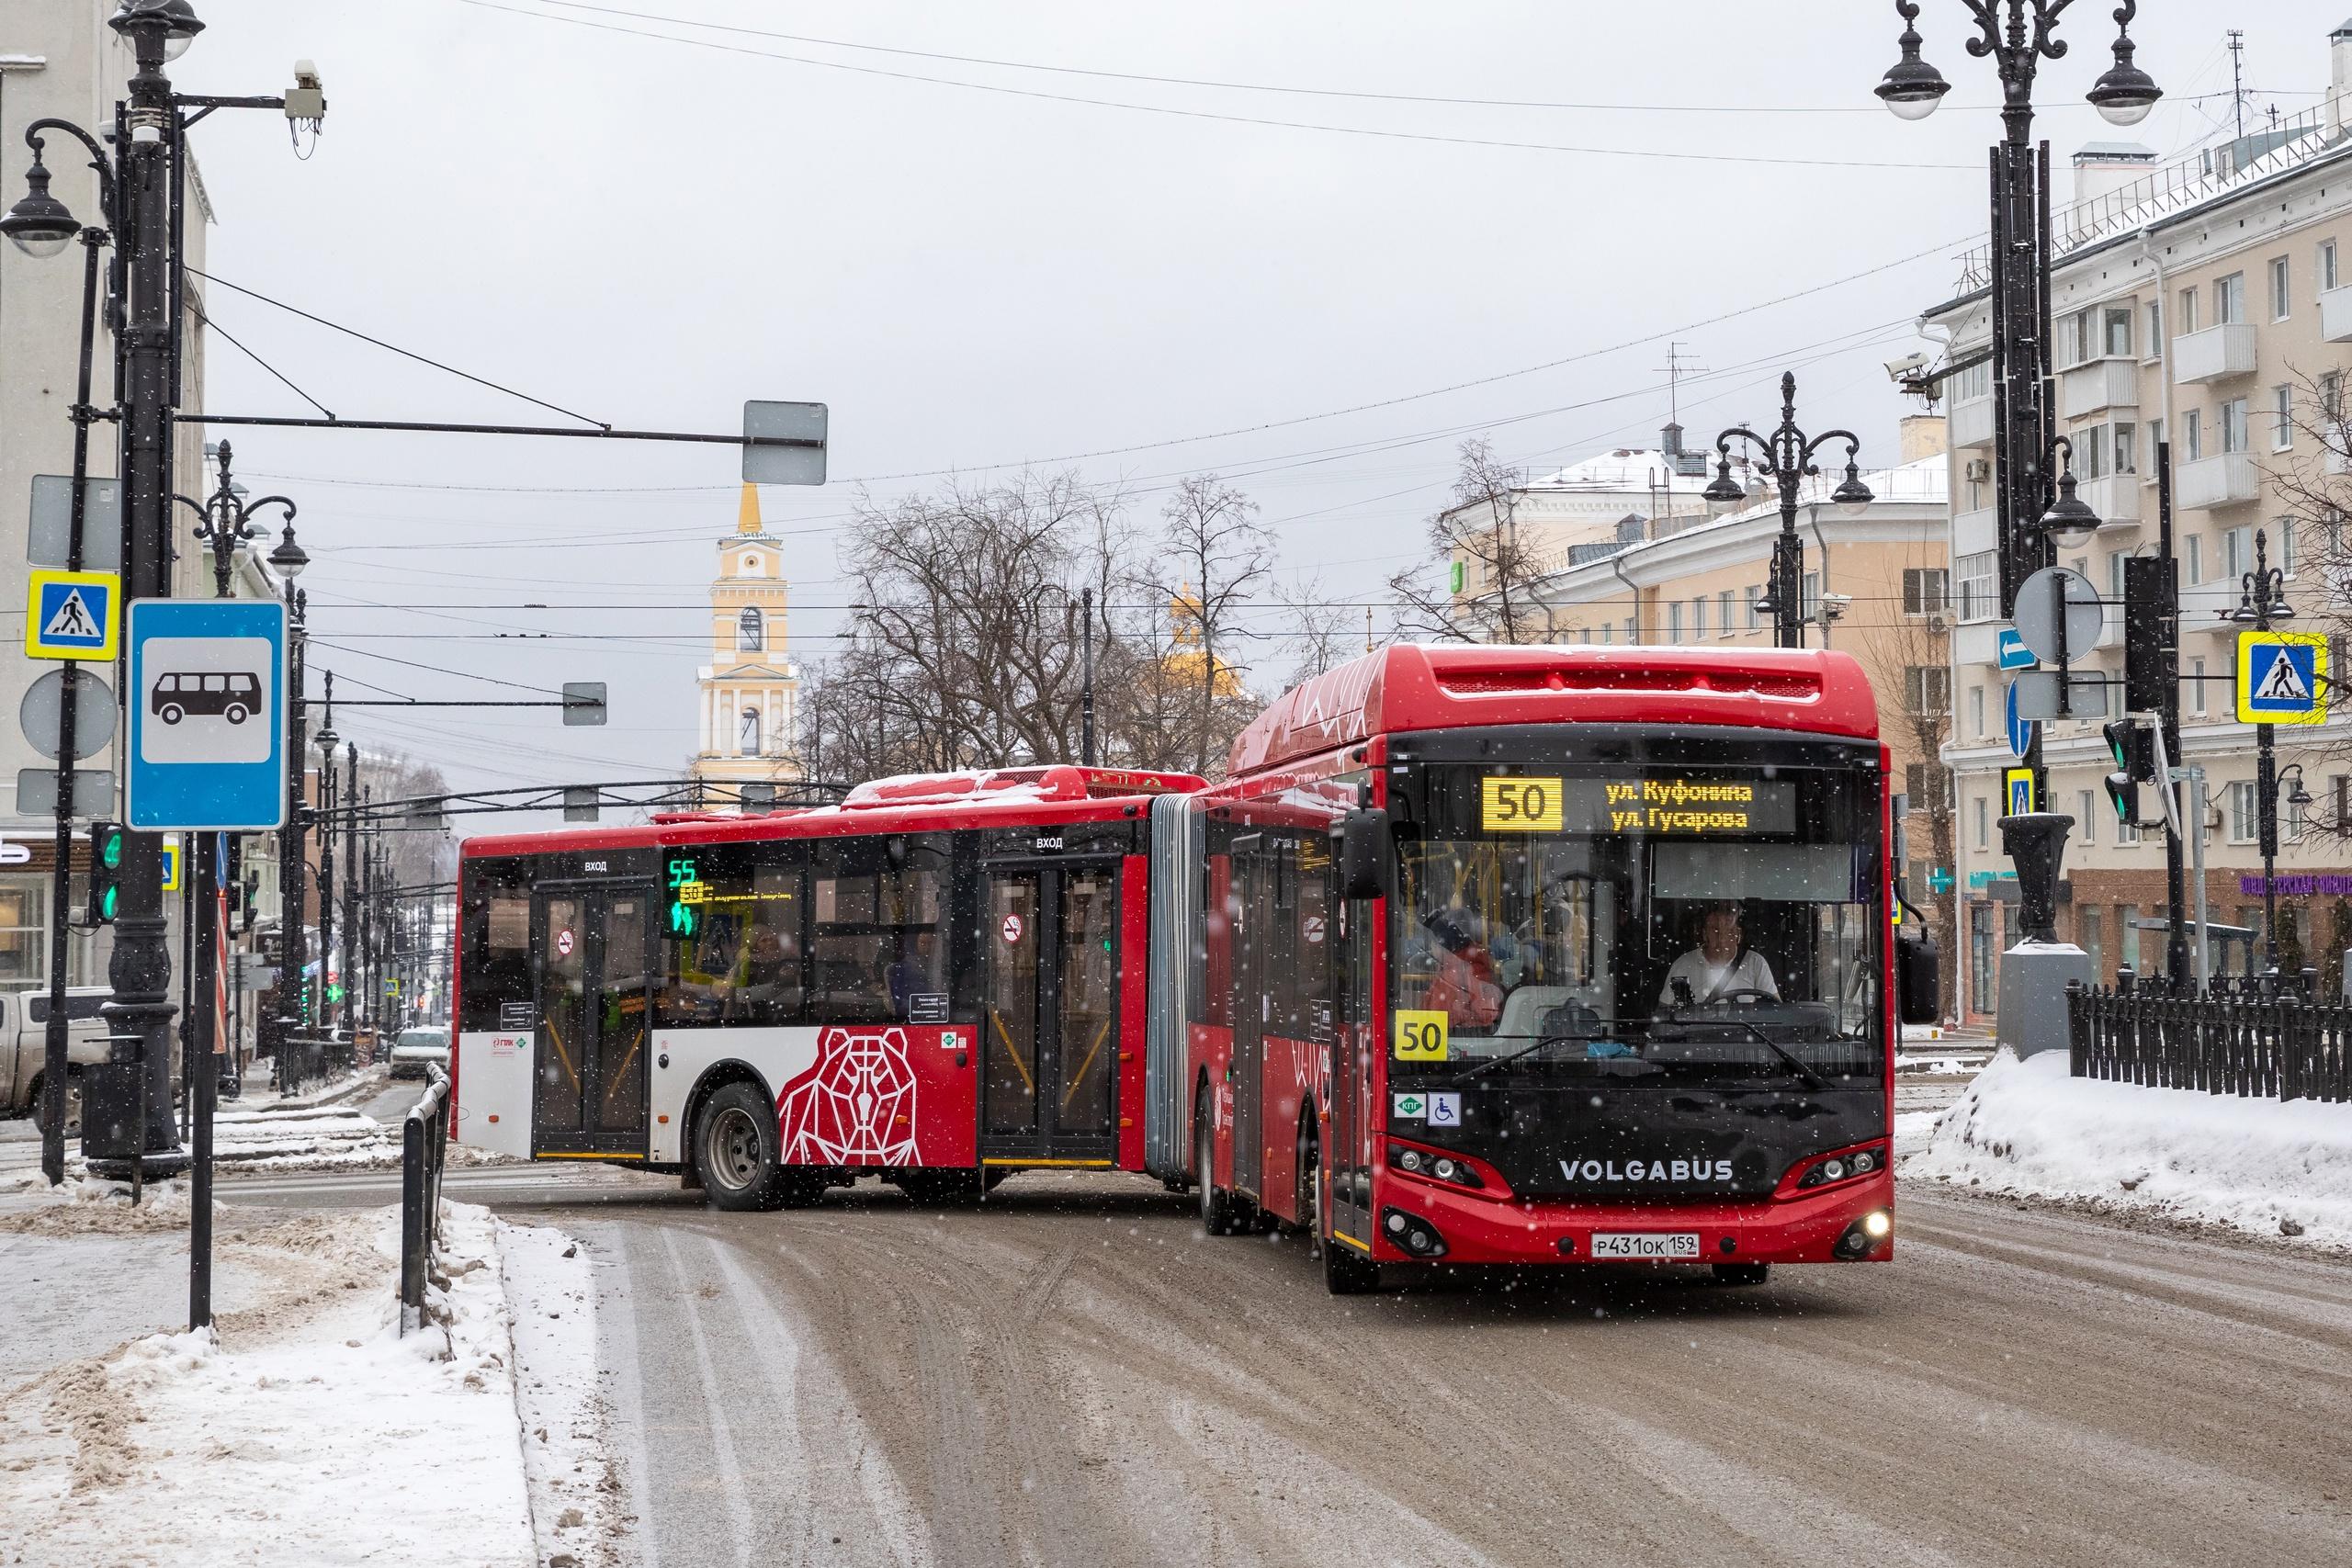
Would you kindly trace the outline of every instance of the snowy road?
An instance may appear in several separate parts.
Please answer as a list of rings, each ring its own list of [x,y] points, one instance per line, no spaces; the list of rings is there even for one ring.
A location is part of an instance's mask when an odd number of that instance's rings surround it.
[[[806,1213],[720,1216],[644,1178],[534,1168],[453,1172],[453,1196],[560,1221],[598,1263],[606,1391],[618,1407],[637,1561],[663,1563],[1598,1563],[2313,1564],[2352,1562],[2352,1266],[2268,1248],[2199,1240],[1934,1190],[1905,1190],[1894,1265],[1787,1271],[1761,1290],[1724,1291],[1686,1277],[1559,1276],[1530,1288],[1442,1281],[1377,1299],[1331,1299],[1296,1242],[1202,1238],[1186,1208],[1138,1179],[1027,1176],[976,1213],[922,1209],[871,1186]],[[239,1180],[232,1196],[290,1205],[381,1201],[382,1178],[307,1175]]]

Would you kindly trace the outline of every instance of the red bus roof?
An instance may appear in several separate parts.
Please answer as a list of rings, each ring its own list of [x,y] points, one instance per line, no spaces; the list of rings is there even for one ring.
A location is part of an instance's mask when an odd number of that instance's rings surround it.
[[[837,807],[765,816],[684,813],[656,818],[652,824],[469,838],[460,852],[469,856],[509,855],[783,839],[948,830],[953,829],[1109,820],[1139,814],[1139,797],[1170,793],[1192,793],[1205,787],[1204,779],[1185,773],[1054,765],[888,778],[861,784]]]
[[[1238,775],[1291,761],[1379,734],[1498,725],[1583,722],[1739,726],[1815,732],[1871,739],[1879,734],[1876,702],[1860,665],[1850,655],[1828,650],[1407,644],[1371,653],[1286,692],[1244,730],[1230,749],[1229,773]]]

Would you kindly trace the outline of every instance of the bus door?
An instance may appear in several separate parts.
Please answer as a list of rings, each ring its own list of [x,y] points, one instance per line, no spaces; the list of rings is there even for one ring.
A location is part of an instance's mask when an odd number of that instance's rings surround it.
[[[650,884],[603,883],[543,886],[535,894],[533,947],[539,955],[537,1069],[533,1118],[536,1155],[644,1155],[647,1143],[647,1064],[655,897]]]
[[[1232,1184],[1238,1190],[1260,1196],[1262,1179],[1261,1103],[1264,1097],[1264,1036],[1271,1015],[1271,979],[1266,962],[1274,919],[1272,903],[1275,863],[1263,834],[1249,834],[1233,840],[1234,894],[1232,933],[1236,993],[1233,1009],[1233,1046],[1227,1081],[1232,1092]]]
[[[1331,1230],[1368,1245],[1372,1237],[1370,1148],[1378,1125],[1374,1114],[1374,1039],[1372,1032],[1371,955],[1370,933],[1374,906],[1369,900],[1334,901],[1340,928],[1333,954],[1334,1020],[1328,1145],[1326,1155]]]
[[[987,868],[983,937],[986,946],[980,1145],[983,1164],[1019,1165],[1046,1162],[1109,1166],[1115,1153],[1118,1032],[1118,860],[1086,860],[992,864]]]

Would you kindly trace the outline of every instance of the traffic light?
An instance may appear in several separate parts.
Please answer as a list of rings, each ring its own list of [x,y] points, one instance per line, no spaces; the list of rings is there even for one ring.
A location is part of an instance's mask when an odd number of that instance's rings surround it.
[[[2143,713],[2164,709],[2176,680],[2177,661],[2170,623],[2177,619],[2178,600],[2175,564],[2170,558],[2133,556],[2124,560],[2125,648],[2124,652],[2125,705],[2128,711]]]
[[[112,923],[117,916],[120,897],[119,880],[128,831],[121,824],[97,820],[90,826],[90,863],[87,896],[86,924],[96,926]]]
[[[2139,815],[2139,784],[2155,781],[2154,732],[2128,718],[2106,724],[2102,729],[2117,769],[2105,776],[2105,789],[2120,824],[2135,827],[2142,826]]]

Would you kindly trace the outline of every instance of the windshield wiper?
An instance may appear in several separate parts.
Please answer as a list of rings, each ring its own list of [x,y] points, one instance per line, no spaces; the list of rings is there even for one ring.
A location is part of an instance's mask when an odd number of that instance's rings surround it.
[[[1495,1069],[1531,1055],[1551,1045],[1582,1041],[1589,1044],[1604,1037],[1600,1034],[1589,1032],[1547,1034],[1538,1037],[1531,1045],[1507,1055],[1484,1061],[1462,1077],[1461,1081],[1464,1082]],[[1614,1028],[1623,1021],[1616,1020],[1595,1020],[1599,1025]]]
[[[1679,1023],[1697,1023],[1702,1025],[1729,1024],[1745,1030],[1758,1042],[1763,1044],[1783,1061],[1794,1074],[1817,1091],[1826,1091],[1828,1086],[1796,1056],[1750,1021],[1727,1015],[1720,1018],[1712,1017],[1695,1021],[1676,1017],[1673,1021]]]

